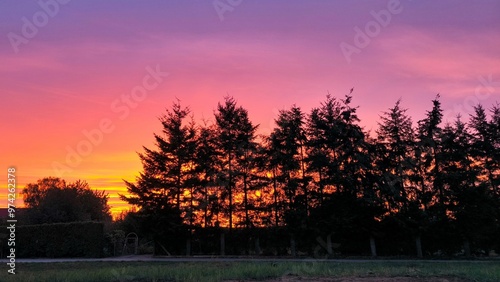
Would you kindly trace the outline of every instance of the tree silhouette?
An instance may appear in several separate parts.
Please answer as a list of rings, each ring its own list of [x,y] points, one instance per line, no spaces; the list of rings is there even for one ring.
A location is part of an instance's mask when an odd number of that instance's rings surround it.
[[[130,195],[121,197],[141,209],[132,215],[160,243],[169,238],[179,250],[179,240],[196,236],[201,227],[221,235],[221,251],[224,247],[224,227],[230,230],[232,252],[248,252],[248,242],[253,239],[260,254],[259,239],[290,235],[290,245],[285,246],[280,237],[271,244],[276,251],[288,248],[293,256],[297,250],[315,250],[310,239],[315,236],[326,237],[328,254],[333,255],[331,239],[342,242],[339,251],[365,253],[361,243],[370,239],[371,255],[376,255],[380,240],[383,250],[391,254],[398,254],[404,250],[416,250],[417,256],[438,252],[452,253],[463,248],[469,256],[478,248],[489,249],[500,245],[494,234],[500,230],[500,110],[497,104],[488,115],[482,106],[478,105],[468,124],[458,118],[455,123],[442,126],[442,112],[439,94],[432,101],[432,107],[415,128],[400,101],[381,114],[376,136],[369,136],[362,128],[350,93],[340,100],[330,95],[306,116],[297,105],[279,112],[275,127],[268,136],[256,136],[257,127],[251,122],[247,110],[237,104],[234,98],[226,96],[214,113],[215,123],[198,126],[189,117],[190,109],[181,107],[178,101],[160,118],[163,128],[161,135],[155,134],[156,149],[145,148],[139,155],[143,164],[143,170],[135,183],[126,183]],[[28,185],[25,192],[27,205],[37,205],[45,186],[66,186],[53,179],[46,179],[47,185]],[[198,238],[200,245],[214,246],[203,239]],[[192,232],[183,234],[187,226]]]
[[[290,110],[281,110],[278,117],[275,121],[277,126],[269,136],[269,142],[273,164],[275,164],[277,171],[276,179],[282,188],[287,199],[287,211],[297,211],[302,210],[306,213],[308,205],[307,182],[305,178],[304,157],[306,139],[304,126],[304,116],[299,107],[293,106]],[[297,194],[301,192],[301,197]],[[298,190],[302,187],[302,191]]]
[[[246,198],[247,188],[247,183],[243,183],[243,187],[236,186],[242,177],[246,177],[245,171],[249,168],[246,166],[249,151],[255,147],[255,132],[258,126],[254,126],[249,119],[247,110],[237,105],[233,97],[225,96],[223,104],[219,103],[215,115],[217,130],[218,147],[221,152],[223,167],[220,177],[221,182],[224,183],[224,188],[223,199],[228,199],[227,208],[227,212],[230,231],[233,227],[233,217],[235,209],[234,202],[234,194],[237,192],[244,192]]]
[[[182,203],[184,191],[188,191],[192,182],[194,167],[194,160],[193,158],[196,147],[196,134],[194,123],[184,124],[189,112],[189,108],[182,108],[178,100],[173,106],[171,110],[166,109],[166,114],[160,117],[161,122],[163,127],[162,131],[163,135],[154,134],[157,150],[152,150],[144,147],[145,152],[139,154],[143,165],[143,170],[137,180],[136,184],[126,182],[128,188],[129,196],[123,196],[122,198],[132,204],[142,207],[152,207],[163,206],[167,203],[175,207],[180,212],[182,207],[185,215],[186,211],[182,206]],[[164,199],[169,199],[166,203]]]
[[[203,226],[205,227],[214,225],[214,219],[217,223],[220,209],[220,201],[218,193],[218,174],[221,170],[222,165],[219,151],[217,147],[217,139],[215,126],[209,126],[206,124],[200,128],[197,145],[198,144],[195,154],[196,172],[198,176],[198,184],[201,188],[200,209],[203,213]]]
[[[24,201],[27,207],[27,211],[28,221],[32,224],[84,221],[110,221],[111,217],[107,203],[108,197],[104,191],[91,190],[87,182],[79,180],[75,182],[67,184],[63,179],[51,177],[38,180],[37,183],[28,183],[22,192]]]
[[[306,175],[306,146],[307,140],[304,125],[304,115],[299,107],[294,105],[288,110],[281,110],[276,120],[275,118],[276,127],[271,133],[267,140],[271,167],[273,178],[273,185],[276,227],[279,225],[279,212],[283,215],[288,228],[291,233],[291,240],[294,242],[295,233],[299,232],[305,225],[307,218],[309,207],[309,200],[308,184],[311,180]],[[278,193],[278,186],[284,192]],[[278,195],[283,194],[286,201]],[[294,255],[295,251],[292,246],[292,252]]]
[[[411,118],[406,113],[407,110],[400,107],[400,100],[398,100],[394,107],[383,113],[377,132],[377,140],[378,154],[376,162],[379,175],[379,183],[381,184],[382,196],[385,202],[388,206],[386,207],[389,213],[395,213],[407,206],[408,198],[408,192],[413,193],[413,199],[415,196],[411,188],[409,180],[413,167],[414,162],[412,154],[414,141],[414,136]]]
[[[440,210],[441,216],[444,216],[444,205],[446,201],[442,184],[440,169],[441,169],[440,156],[441,156],[440,152],[441,146],[440,141],[440,137],[442,129],[440,126],[442,119],[442,113],[441,104],[439,100],[440,96],[439,93],[433,101],[432,99],[433,106],[432,110],[427,112],[426,117],[418,122],[417,158],[421,159],[420,166],[421,164],[420,175],[422,177],[421,186],[425,200],[424,206],[428,207],[432,204]]]
[[[313,109],[309,118],[308,127],[311,157],[309,159],[312,165],[312,170],[317,171],[319,175],[320,185],[327,184],[333,187],[332,192],[321,201],[321,205],[315,209],[315,214],[331,214],[331,220],[324,222],[320,220],[312,220],[321,232],[328,234],[334,230],[356,230],[370,237],[372,245],[372,254],[376,256],[375,243],[373,237],[376,227],[376,217],[380,216],[382,212],[377,196],[373,165],[373,147],[369,144],[368,139],[362,129],[358,124],[359,120],[356,114],[356,108],[351,106],[352,97],[348,94],[344,99],[338,100],[328,95],[326,100],[319,109]],[[337,208],[337,202],[349,202],[348,206],[355,207],[349,210],[349,217],[345,217]],[[324,197],[322,185],[320,187],[320,200]],[[326,170],[321,166],[326,164]]]
[[[473,142],[473,148],[471,153],[476,161],[476,165],[481,169],[480,174],[487,179],[489,189],[498,196],[500,196],[500,174],[498,173],[500,170],[500,108],[498,104],[491,109],[491,119],[489,122],[485,110],[481,105],[477,105],[474,109],[475,111],[470,120],[470,126],[473,132],[474,139]]]

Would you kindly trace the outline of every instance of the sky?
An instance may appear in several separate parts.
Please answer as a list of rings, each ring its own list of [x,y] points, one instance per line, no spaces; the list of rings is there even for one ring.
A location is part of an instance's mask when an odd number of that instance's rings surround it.
[[[351,0],[328,1],[310,0],[210,0],[206,1],[54,0],[24,1],[0,0],[0,133],[0,158],[4,173],[0,173],[0,205],[7,207],[7,168],[15,167],[18,195],[27,184],[49,176],[61,177],[67,181],[86,180],[92,188],[109,192],[109,203],[115,215],[128,206],[117,197],[127,192],[123,180],[133,181],[142,168],[137,153],[143,152],[143,146],[154,148],[154,134],[161,131],[160,117],[178,98],[183,106],[189,106],[196,121],[212,122],[217,104],[227,95],[233,96],[249,113],[251,120],[259,126],[259,133],[266,134],[272,130],[278,111],[296,104],[307,113],[322,102],[328,93],[341,99],[353,88],[353,104],[359,106],[358,114],[366,131],[375,132],[381,114],[399,99],[416,124],[432,106],[431,101],[439,92],[446,120],[451,122],[458,113],[467,118],[473,111],[473,105],[480,103],[489,108],[500,99],[500,1],[486,0],[471,1]],[[22,196],[17,195],[17,205],[22,206]]]

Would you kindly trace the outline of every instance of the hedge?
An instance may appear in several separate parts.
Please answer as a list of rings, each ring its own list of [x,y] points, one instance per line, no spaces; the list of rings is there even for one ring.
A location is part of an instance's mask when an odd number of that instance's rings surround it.
[[[62,223],[16,226],[16,257],[47,257],[51,258],[70,257],[102,257],[104,230],[104,224],[100,222],[73,222],[71,223]],[[1,233],[5,233],[5,226]]]

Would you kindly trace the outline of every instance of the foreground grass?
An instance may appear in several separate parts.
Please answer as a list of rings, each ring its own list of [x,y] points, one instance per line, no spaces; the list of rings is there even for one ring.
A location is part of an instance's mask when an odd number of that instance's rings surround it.
[[[7,275],[7,268],[4,275],[0,275],[0,281],[24,281],[28,282],[43,281],[135,281],[221,281],[233,279],[263,280],[277,278],[289,275],[297,275],[307,277],[399,277],[403,276],[416,277],[458,277],[475,281],[500,281],[500,262],[491,261],[481,262],[468,261],[458,262],[390,262],[384,261],[358,262],[272,262],[230,262],[226,263],[218,262],[211,263],[199,262],[188,263],[154,262],[100,262],[16,264],[16,275]]]

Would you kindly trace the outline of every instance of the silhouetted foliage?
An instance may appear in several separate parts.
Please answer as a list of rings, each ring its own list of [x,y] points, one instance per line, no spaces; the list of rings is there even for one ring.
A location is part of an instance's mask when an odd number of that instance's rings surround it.
[[[27,208],[26,213],[29,224],[56,223],[82,221],[110,221],[111,217],[107,203],[108,197],[104,191],[91,190],[88,184],[84,181],[79,180],[68,184],[63,180],[59,178],[48,177],[38,180],[37,183],[31,183],[26,185],[22,192],[24,201]]]
[[[307,216],[308,204],[308,179],[305,174],[305,145],[307,141],[304,126],[304,116],[300,108],[294,106],[289,110],[282,110],[275,121],[277,126],[268,138],[269,147],[269,156],[273,171],[273,178],[284,193],[280,196],[277,192],[275,204],[277,213],[286,215],[288,225],[297,224],[297,221],[303,221]],[[279,225],[278,221],[275,225]]]
[[[222,201],[227,200],[225,211],[229,222],[229,229],[233,229],[233,218],[236,208],[234,202],[234,195],[237,193],[244,193],[244,200],[247,201],[248,192],[247,179],[250,168],[248,165],[251,152],[256,150],[255,133],[257,126],[254,126],[249,119],[247,110],[238,105],[234,98],[227,96],[222,104],[219,103],[215,113],[215,117],[217,128],[216,134],[217,138],[217,145],[221,153],[222,166],[219,176],[219,181],[224,189],[222,195]],[[247,210],[248,203],[244,202],[243,210]],[[248,218],[242,220],[248,223]]]
[[[383,113],[377,132],[377,144],[376,169],[378,174],[381,193],[381,197],[383,197],[386,207],[390,214],[396,213],[402,209],[404,210],[408,204],[408,195],[415,197],[416,193],[414,186],[409,181],[414,169],[413,150],[415,139],[413,131],[411,118],[406,115],[406,109],[401,109],[400,104],[401,100],[398,100],[394,107]]]
[[[122,198],[141,209],[128,216],[126,221],[140,233],[158,242],[160,250],[182,253],[182,240],[187,238],[187,248],[213,253],[224,252],[226,237],[229,253],[299,254],[305,252],[311,255],[326,254],[377,254],[377,245],[384,255],[418,255],[455,254],[463,251],[467,256],[479,251],[499,250],[500,212],[500,111],[498,104],[491,109],[489,116],[482,106],[477,105],[469,123],[463,122],[459,116],[453,124],[444,123],[439,94],[432,101],[432,108],[415,126],[398,99],[393,107],[382,113],[375,136],[371,136],[362,129],[350,92],[342,100],[329,95],[320,105],[306,114],[297,105],[280,111],[275,121],[276,125],[268,136],[256,137],[257,126],[250,121],[247,110],[237,104],[233,97],[225,97],[214,112],[214,123],[196,127],[195,122],[185,120],[189,112],[177,103],[162,117],[163,135],[155,135],[157,147],[154,151],[144,147],[144,153],[139,154],[143,164],[143,170],[135,183],[127,183],[129,195]],[[36,203],[40,200],[33,195],[27,200]],[[36,195],[37,186],[26,192]]]

